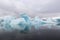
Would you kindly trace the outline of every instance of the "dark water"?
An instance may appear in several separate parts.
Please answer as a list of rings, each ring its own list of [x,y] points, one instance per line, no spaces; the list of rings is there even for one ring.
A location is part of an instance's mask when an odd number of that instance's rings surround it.
[[[60,29],[41,29],[37,31],[32,31],[29,33],[21,33],[17,31],[9,32],[5,32],[0,34],[0,40],[60,40]]]

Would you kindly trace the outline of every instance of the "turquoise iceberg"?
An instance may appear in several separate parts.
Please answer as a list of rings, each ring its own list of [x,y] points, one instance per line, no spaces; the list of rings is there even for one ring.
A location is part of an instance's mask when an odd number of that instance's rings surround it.
[[[37,16],[33,18],[32,18],[25,13],[22,14],[18,17],[20,18],[13,17],[15,16],[10,16],[0,17],[0,29],[7,31],[18,30],[21,32],[26,32],[30,31],[33,26],[35,29],[35,30],[39,30],[42,26],[49,26],[47,28],[51,29],[53,25],[54,26],[60,26],[60,18],[48,18],[44,19],[39,17],[40,16]]]

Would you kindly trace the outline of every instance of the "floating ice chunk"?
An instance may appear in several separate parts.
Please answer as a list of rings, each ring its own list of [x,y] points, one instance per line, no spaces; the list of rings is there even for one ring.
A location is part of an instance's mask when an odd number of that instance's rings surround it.
[[[55,25],[60,26],[60,17],[56,17],[52,18],[55,23]]]
[[[12,20],[10,24],[13,29],[15,29],[20,30],[20,31],[25,29],[26,22],[25,21],[23,18],[19,18],[19,19]]]
[[[39,29],[40,27],[40,22],[41,22],[39,17],[37,16],[33,19],[32,24],[35,28],[35,29]]]
[[[44,18],[40,19],[40,26],[44,26],[42,27],[48,26],[46,27],[50,29],[51,28],[53,28],[51,27],[55,24],[54,23],[51,18]]]
[[[46,21],[43,22],[47,23],[43,26],[47,25],[45,26],[49,26],[46,28],[52,28],[52,27],[54,24],[53,20],[51,19],[53,18],[46,18]]]
[[[24,13],[20,15],[20,18],[24,18],[24,20],[25,20],[27,24],[24,30],[29,31],[27,30],[31,30],[31,28],[32,24],[31,19],[27,14]]]
[[[2,29],[9,31],[7,30],[11,30],[10,22],[14,19],[16,18],[12,16],[3,16],[5,17],[0,17],[0,27],[4,28]]]

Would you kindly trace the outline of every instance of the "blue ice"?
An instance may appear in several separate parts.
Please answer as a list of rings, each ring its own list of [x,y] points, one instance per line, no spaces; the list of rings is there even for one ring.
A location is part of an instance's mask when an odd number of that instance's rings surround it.
[[[48,28],[52,28],[52,24],[54,26],[55,25],[59,26],[58,25],[60,26],[60,18],[54,18],[56,19],[48,18],[44,21],[43,19],[39,18],[39,16],[37,16],[33,18],[32,18],[25,13],[24,13],[22,14],[21,14],[19,18],[18,18],[11,16],[0,17],[0,30],[1,28],[4,29],[6,31],[18,30],[22,32],[23,31],[24,32],[28,32],[26,31],[32,30],[30,29],[34,26],[35,29],[38,30],[41,28],[39,27],[46,26],[47,24]]]

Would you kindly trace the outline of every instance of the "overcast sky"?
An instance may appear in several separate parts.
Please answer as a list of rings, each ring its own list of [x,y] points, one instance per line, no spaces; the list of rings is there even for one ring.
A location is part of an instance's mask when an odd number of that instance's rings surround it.
[[[8,14],[9,15],[9,14],[12,14],[12,15],[17,14],[18,15],[19,13],[21,13],[21,12],[26,12],[28,14],[32,15],[32,14],[35,14],[35,15],[38,14],[39,15],[40,14],[40,15],[44,15],[47,16],[45,14],[48,14],[48,15],[50,14],[54,16],[56,16],[56,13],[58,16],[60,16],[59,14],[60,14],[60,0],[0,0],[0,15],[3,15],[4,14],[4,15],[7,15]],[[53,13],[53,14],[52,14]]]

